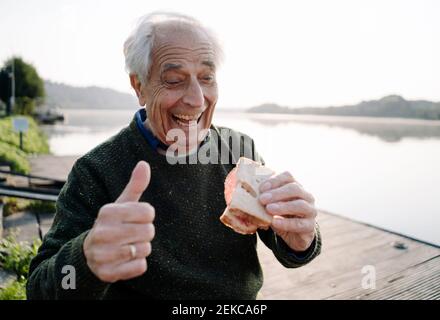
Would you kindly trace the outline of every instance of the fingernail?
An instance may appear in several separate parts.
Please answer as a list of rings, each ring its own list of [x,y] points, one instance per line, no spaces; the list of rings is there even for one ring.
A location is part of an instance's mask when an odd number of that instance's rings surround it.
[[[260,196],[260,200],[263,202],[271,201],[269,200],[272,198],[272,194],[270,193],[264,193]]]
[[[271,183],[269,182],[265,182],[262,186],[260,190],[262,192],[264,192],[270,189],[271,187]]]
[[[266,208],[270,211],[278,211],[279,207],[280,207],[279,205],[275,203],[272,203],[268,205],[267,206]]]

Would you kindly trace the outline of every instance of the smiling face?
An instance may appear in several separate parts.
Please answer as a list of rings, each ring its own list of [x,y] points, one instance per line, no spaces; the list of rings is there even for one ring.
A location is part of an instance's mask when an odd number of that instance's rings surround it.
[[[215,50],[209,38],[203,31],[191,26],[170,24],[157,27],[152,53],[152,62],[149,77],[144,85],[140,85],[140,92],[138,92],[139,101],[141,105],[146,104],[148,116],[148,124],[154,135],[169,146],[173,141],[166,141],[167,132],[172,129],[181,129],[188,138],[189,131],[197,128],[197,132],[210,127],[212,118],[218,95],[216,77]]]

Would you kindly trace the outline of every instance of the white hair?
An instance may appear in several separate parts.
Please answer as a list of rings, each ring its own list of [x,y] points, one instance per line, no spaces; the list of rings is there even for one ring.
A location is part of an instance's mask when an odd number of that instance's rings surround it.
[[[223,56],[223,52],[217,38],[211,30],[204,26],[197,20],[189,16],[177,13],[169,12],[154,12],[143,16],[139,19],[136,26],[124,43],[125,69],[130,74],[136,74],[141,83],[145,83],[148,78],[151,66],[152,58],[151,54],[154,42],[156,27],[171,22],[181,23],[198,28],[206,33],[210,40],[215,53],[216,65],[221,63]]]

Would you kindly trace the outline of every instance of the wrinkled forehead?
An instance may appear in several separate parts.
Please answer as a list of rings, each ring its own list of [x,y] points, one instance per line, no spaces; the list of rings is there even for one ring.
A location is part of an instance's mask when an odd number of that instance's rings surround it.
[[[155,35],[152,51],[152,61],[154,66],[159,67],[166,62],[175,61],[186,61],[196,63],[200,63],[208,61],[212,62],[214,68],[216,64],[216,54],[214,45],[211,38],[209,36],[204,30],[199,27],[178,23],[171,23],[162,25],[156,26]]]

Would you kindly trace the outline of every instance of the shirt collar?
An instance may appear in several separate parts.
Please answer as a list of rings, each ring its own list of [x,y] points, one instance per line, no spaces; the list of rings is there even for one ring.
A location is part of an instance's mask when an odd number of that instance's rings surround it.
[[[145,127],[144,122],[145,122],[147,118],[147,114],[146,109],[142,108],[137,111],[135,115],[136,124],[141,133],[153,149],[153,150],[157,150],[159,148],[163,150],[167,150],[168,146],[162,142],[156,137],[154,135],[151,130]],[[201,146],[209,140],[211,134],[211,130],[208,130],[208,133],[205,138],[201,143],[199,147]]]
[[[154,136],[152,132],[147,128],[144,126],[144,122],[145,122],[147,118],[147,114],[145,109],[143,108],[136,112],[135,118],[136,120],[136,124],[141,133],[153,149],[156,150],[159,148],[165,150],[169,147],[166,145]]]

